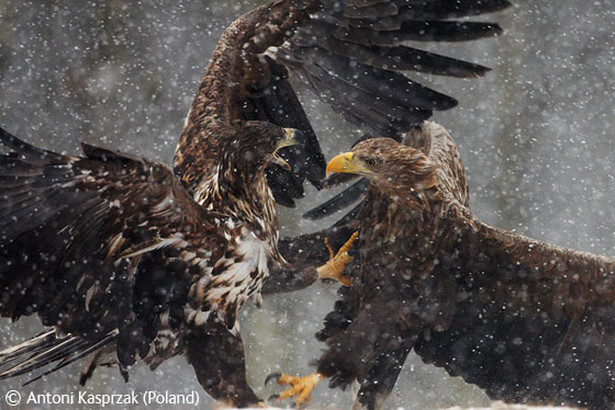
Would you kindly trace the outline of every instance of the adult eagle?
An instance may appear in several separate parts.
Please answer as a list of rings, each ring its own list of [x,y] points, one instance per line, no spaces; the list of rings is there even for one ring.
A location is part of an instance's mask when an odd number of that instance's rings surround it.
[[[539,404],[562,404],[600,409],[612,408],[615,401],[615,259],[558,247],[484,224],[470,210],[464,170],[455,144],[444,129],[430,122],[407,133],[403,145],[391,139],[374,139],[361,142],[350,151],[331,160],[327,171],[358,174],[370,179],[371,185],[359,216],[359,262],[351,266],[352,286],[341,289],[341,298],[325,319],[325,326],[316,336],[328,346],[317,362],[317,372],[305,378],[275,375],[280,383],[292,385],[279,396],[284,398],[296,395],[299,403],[306,401],[314,384],[329,377],[331,387],[346,387],[356,380],[360,383],[357,403],[366,408],[380,408],[393,387],[405,359],[412,348],[425,361],[445,368],[451,375],[460,376],[484,389],[491,398],[513,402]]]

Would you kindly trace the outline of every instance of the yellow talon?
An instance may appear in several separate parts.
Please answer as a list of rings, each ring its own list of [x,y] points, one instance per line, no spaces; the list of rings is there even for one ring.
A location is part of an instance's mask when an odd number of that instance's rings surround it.
[[[328,238],[325,238],[325,245],[329,252],[329,260],[323,265],[317,269],[319,278],[324,279],[333,279],[338,281],[345,286],[350,286],[351,282],[350,278],[343,273],[347,265],[352,259],[348,253],[351,248],[358,237],[359,232],[355,231],[344,245],[343,244],[335,255],[334,252],[329,243]]]
[[[294,377],[287,374],[282,374],[277,379],[278,384],[291,386],[290,387],[276,396],[280,401],[285,399],[295,397],[294,401],[297,407],[303,407],[309,403],[311,399],[311,394],[315,386],[324,379],[323,375],[317,372],[316,372],[309,375],[301,377]]]
[[[329,242],[329,241],[328,237],[325,237],[324,243],[329,253],[329,259],[333,259],[335,255],[334,256],[334,252]],[[341,251],[341,248],[340,249]]]

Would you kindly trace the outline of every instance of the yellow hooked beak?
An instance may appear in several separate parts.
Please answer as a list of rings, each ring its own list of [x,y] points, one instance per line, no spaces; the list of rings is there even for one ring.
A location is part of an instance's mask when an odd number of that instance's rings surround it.
[[[335,157],[329,162],[326,168],[326,176],[328,177],[330,173],[334,172],[341,173],[365,174],[368,170],[358,161],[354,158],[354,153],[350,152],[346,152]]]
[[[279,165],[288,171],[292,170],[291,169],[290,165],[282,158],[279,155],[278,151],[282,148],[292,146],[299,144],[298,140],[302,133],[302,131],[292,128],[284,128],[285,137],[279,140],[273,153],[273,162]]]

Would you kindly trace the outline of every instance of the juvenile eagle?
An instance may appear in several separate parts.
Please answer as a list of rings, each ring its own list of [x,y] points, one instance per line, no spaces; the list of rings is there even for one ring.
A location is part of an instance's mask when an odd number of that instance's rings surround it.
[[[358,404],[368,409],[380,408],[393,387],[408,353],[413,349],[422,359],[483,388],[491,398],[516,403],[561,404],[599,409],[612,408],[615,401],[615,259],[558,247],[484,224],[474,216],[469,206],[464,170],[454,143],[446,131],[435,124],[426,123],[407,134],[403,145],[391,139],[372,139],[359,143],[349,152],[333,158],[326,169],[332,172],[355,173],[371,180],[366,200],[359,214],[359,262],[352,267],[352,286],[341,289],[341,298],[325,319],[325,326],[316,336],[328,346],[317,362],[317,372],[305,378],[275,375],[280,383],[292,385],[280,398],[296,395],[299,403],[305,402],[314,384],[325,378],[330,378],[330,386],[343,388],[355,381],[359,382]]]
[[[225,155],[216,161],[215,201],[196,202],[164,164],[83,144],[84,157],[63,155],[33,147],[0,129],[0,142],[12,151],[0,157],[0,315],[16,320],[25,315],[38,314],[43,324],[55,328],[20,345],[0,352],[0,366],[17,360],[15,365],[0,374],[0,379],[18,375],[57,362],[48,373],[92,353],[92,362],[82,377],[87,378],[98,363],[118,362],[123,370],[139,357],[155,368],[166,359],[181,353],[186,354],[204,388],[214,397],[237,407],[261,403],[246,383],[241,339],[237,331],[237,312],[249,298],[259,298],[263,282],[272,266],[285,263],[277,248],[277,223],[274,200],[266,181],[265,168],[272,163],[282,163],[276,149],[293,143],[294,131],[263,122],[249,122],[223,143]]]

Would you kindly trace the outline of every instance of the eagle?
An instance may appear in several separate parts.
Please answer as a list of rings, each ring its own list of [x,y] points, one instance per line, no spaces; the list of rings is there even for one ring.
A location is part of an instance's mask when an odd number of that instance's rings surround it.
[[[210,395],[238,407],[262,404],[245,380],[243,349],[236,321],[237,313],[249,298],[258,300],[262,289],[269,293],[292,290],[307,283],[302,276],[290,277],[279,249],[275,203],[291,207],[302,196],[304,179],[319,187],[325,173],[325,161],[313,130],[290,83],[289,73],[296,73],[310,89],[351,122],[371,134],[395,137],[432,115],[433,110],[446,110],[456,105],[456,100],[410,80],[402,72],[411,71],[458,77],[475,77],[487,73],[486,67],[409,47],[404,41],[464,41],[497,35],[502,31],[497,24],[467,21],[466,17],[500,10],[511,5],[507,0],[431,0],[411,3],[404,0],[274,0],[239,17],[221,35],[184,123],[172,169],[159,162],[84,144],[84,156],[63,155],[32,146],[1,130],[0,141],[12,151],[0,157],[0,259],[0,314],[15,320],[24,315],[39,314],[44,325],[55,327],[32,339],[0,353],[0,365],[13,364],[0,374],[2,379],[54,364],[45,374],[87,356],[91,357],[80,381],[85,382],[98,364],[118,364],[126,378],[126,368],[140,358],[154,368],[169,357],[184,353],[194,368],[199,381]],[[279,149],[289,134],[296,137],[296,145]],[[316,269],[316,277],[344,277]],[[331,258],[348,260],[344,251]]]
[[[328,377],[330,387],[345,388],[357,381],[360,387],[355,403],[361,408],[380,409],[392,389],[407,355],[412,349],[427,363],[431,363],[482,388],[492,399],[515,403],[555,404],[596,409],[612,408],[615,401],[615,259],[559,247],[485,224],[472,214],[463,165],[453,140],[444,128],[433,123],[426,122],[407,133],[402,144],[388,138],[371,139],[357,144],[351,151],[333,158],[326,167],[328,172],[357,174],[370,180],[371,184],[355,225],[359,229],[358,260],[349,266],[352,285],[340,289],[341,297],[327,316],[317,338],[326,343],[326,349],[316,362],[317,372],[305,377],[293,377],[287,374],[272,374],[269,378],[291,387],[277,398],[295,397],[298,404],[306,403],[315,384]],[[295,246],[300,247],[311,237],[305,236]],[[337,235],[333,229],[325,235]]]
[[[218,374],[242,365],[243,353],[238,332],[237,313],[248,299],[260,299],[260,289],[272,265],[285,263],[277,248],[277,223],[274,200],[266,181],[265,168],[272,163],[284,163],[277,154],[278,149],[294,143],[295,130],[281,128],[265,122],[247,123],[225,151],[227,155],[217,160],[216,203],[196,202],[166,164],[83,144],[84,156],[70,156],[36,148],[0,129],[0,142],[12,151],[0,157],[0,238],[0,315],[16,320],[25,315],[38,314],[43,324],[54,328],[20,345],[0,352],[0,364],[19,362],[0,374],[0,379],[18,375],[58,361],[45,375],[90,354],[94,356],[83,377],[88,378],[98,363],[118,362],[123,371],[140,357],[154,369],[167,358],[185,352],[202,385],[212,396],[238,406],[261,403],[243,379],[220,385]],[[221,354],[227,345],[231,360]]]

